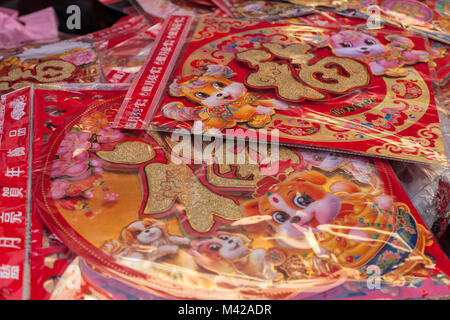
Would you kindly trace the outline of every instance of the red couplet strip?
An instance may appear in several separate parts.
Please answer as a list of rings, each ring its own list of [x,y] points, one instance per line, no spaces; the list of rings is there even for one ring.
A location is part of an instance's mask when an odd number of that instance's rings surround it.
[[[160,98],[163,93],[181,49],[189,31],[193,18],[191,15],[171,15],[166,19],[161,31],[144,65],[129,90],[113,123],[113,127],[128,129],[147,129],[149,121],[152,117]]]
[[[0,253],[0,297],[4,299],[22,299],[25,253],[26,215],[28,190],[27,186],[28,178],[28,167],[30,123],[30,87],[26,87],[1,96],[0,119],[1,126],[0,137]]]

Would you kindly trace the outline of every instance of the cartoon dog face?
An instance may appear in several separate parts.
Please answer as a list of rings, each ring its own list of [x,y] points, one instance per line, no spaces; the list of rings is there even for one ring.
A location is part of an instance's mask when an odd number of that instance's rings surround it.
[[[226,259],[231,260],[240,259],[248,255],[249,251],[247,247],[250,241],[248,238],[243,235],[239,234],[233,234],[225,232],[218,232],[213,238],[200,243],[200,244],[197,248],[198,251],[206,254],[210,256],[210,257],[214,256],[219,259]]]
[[[348,30],[344,30],[330,37],[329,43],[333,50],[336,55],[345,57],[349,57],[360,58],[369,57],[377,55],[386,51],[386,47],[381,43],[374,37],[366,33],[362,32],[357,32]]]
[[[328,223],[334,220],[341,210],[341,201],[333,194],[329,193],[323,189],[322,185],[326,183],[326,178],[322,174],[312,171],[294,172],[285,180],[275,186],[268,192],[263,195],[260,199],[252,200],[244,204],[243,211],[246,216],[262,215],[266,215],[270,217],[269,223],[282,235],[295,238],[304,236],[303,228],[310,226],[314,228],[315,222],[319,225]]]
[[[142,219],[134,222],[127,226],[122,232],[122,238],[126,245],[130,246],[133,245],[150,245],[156,241],[160,239],[165,238],[165,232],[162,225],[154,220],[148,219]]]
[[[389,43],[384,44],[370,31],[366,30],[362,31],[348,30],[343,30],[330,36],[328,35],[313,36],[309,35],[302,36],[302,40],[317,47],[324,47],[329,46],[335,55],[343,57],[349,57],[357,59],[367,63],[374,75],[386,75],[398,77],[406,76],[408,72],[406,68],[401,68],[405,65],[412,65],[421,62],[428,62],[431,56],[438,57],[440,52],[432,49],[426,50],[413,50],[415,45],[409,38],[394,34],[391,34],[384,37]]]
[[[197,264],[208,270],[218,273],[225,273],[223,274],[233,273],[237,270],[234,262],[244,258],[250,254],[248,247],[251,241],[244,234],[236,234],[225,232],[218,232],[210,239],[196,242],[192,244],[192,249],[188,252],[194,257]]]
[[[235,102],[245,95],[247,91],[245,85],[239,82],[234,82],[228,79],[234,75],[234,73],[229,67],[216,65],[209,65],[206,71],[203,75],[190,77],[186,79],[177,79],[170,85],[169,89],[170,95],[179,97],[183,96],[198,104],[212,107],[221,106]]]
[[[197,105],[195,106],[189,106],[180,101],[172,101],[162,106],[161,111],[165,117],[179,121],[194,121],[192,127],[193,131],[221,130],[227,128],[232,128],[239,123],[246,122],[250,127],[259,128],[263,127],[271,121],[271,117],[275,110],[286,110],[290,108],[289,104],[276,100],[268,99],[270,100],[257,99],[253,96],[249,95],[244,84],[240,82],[235,82],[230,79],[236,74],[230,67],[223,65],[209,65],[202,71],[202,75],[191,75],[184,77],[175,79],[169,87],[169,94],[174,97],[183,97]]]

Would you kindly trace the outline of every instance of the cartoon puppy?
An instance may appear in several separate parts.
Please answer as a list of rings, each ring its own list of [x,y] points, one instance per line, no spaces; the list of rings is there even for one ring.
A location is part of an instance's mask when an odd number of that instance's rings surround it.
[[[232,69],[226,66],[220,65],[208,65],[205,72],[200,76],[191,76],[180,79],[175,79],[173,83],[169,86],[169,94],[175,97],[185,97],[189,100],[200,105],[196,107],[189,107],[180,102],[172,102],[167,104],[162,107],[162,112],[165,117],[180,121],[186,121],[195,120],[194,129],[201,129],[202,131],[212,129],[221,130],[225,128],[231,128],[240,122],[246,122],[250,126],[258,128],[263,127],[271,121],[271,116],[274,112],[274,109],[287,110],[289,106],[283,102],[275,100],[259,100],[254,96],[249,94],[244,84],[230,80],[235,75]]]
[[[281,274],[273,270],[271,264],[265,258],[267,252],[263,249],[258,249],[252,250],[248,248],[251,241],[248,237],[242,234],[219,231],[212,238],[195,242],[193,243],[192,248],[189,252],[194,258],[198,265],[210,271],[223,275],[240,273],[260,279],[275,280],[282,276]]]
[[[407,70],[402,66],[411,65],[420,62],[427,62],[431,56],[438,56],[439,52],[435,50],[426,51],[418,50],[412,50],[414,44],[410,39],[396,35],[389,35],[385,37],[390,43],[386,45],[382,44],[377,38],[368,31],[343,30],[338,33],[332,35],[331,37],[325,36],[314,37],[314,45],[321,47],[329,45],[335,55],[343,57],[349,57],[357,59],[368,64],[371,70],[374,75],[403,76],[407,75]],[[312,40],[304,38],[306,42]]]
[[[344,181],[338,181],[330,186],[330,193],[322,187],[327,181],[326,177],[317,171],[303,171],[292,173],[285,179],[271,186],[263,185],[267,190],[263,196],[258,199],[251,200],[243,204],[242,209],[246,217],[263,215],[280,236],[277,242],[286,247],[308,249],[315,247],[315,241],[311,234],[321,232],[319,226],[331,223],[338,218],[344,206],[343,201],[348,202],[350,194],[360,192],[359,187],[352,183]],[[392,200],[385,196],[373,197],[382,209],[389,209],[392,205]],[[351,229],[347,235],[356,239],[368,238],[366,233],[357,229]],[[372,196],[366,195],[364,202]]]
[[[103,250],[115,257],[129,257],[138,259],[154,261],[168,255],[173,255],[177,253],[179,249],[179,246],[190,246],[190,239],[182,237],[173,236],[169,236],[166,231],[163,224],[153,219],[144,219],[133,222],[122,230],[120,241],[114,240],[106,242],[103,246]]]

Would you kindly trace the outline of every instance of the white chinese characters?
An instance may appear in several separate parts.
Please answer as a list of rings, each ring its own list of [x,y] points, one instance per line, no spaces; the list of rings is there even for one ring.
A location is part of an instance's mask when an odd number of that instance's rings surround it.
[[[25,156],[25,147],[18,147],[14,149],[9,149],[7,155],[7,157],[16,157]]]
[[[19,244],[21,243],[21,239],[19,238],[1,237],[0,238],[0,247],[9,248],[13,248],[20,249]]]
[[[0,266],[0,279],[10,279],[19,280],[19,270],[20,272],[19,266],[4,265],[4,264]]]
[[[16,211],[11,211],[9,212],[1,212],[0,215],[0,223],[8,223],[13,224],[22,223],[22,212],[20,211],[14,212]]]
[[[6,171],[5,176],[11,178],[16,177],[20,177],[25,171],[20,169],[20,167],[11,168],[7,168]]]
[[[3,187],[2,197],[13,198],[22,198],[24,197],[23,192],[23,188],[17,188]]]
[[[14,109],[11,112],[11,118],[17,121],[18,120],[19,120],[26,114],[25,111],[26,104],[23,97],[21,97],[19,98],[14,100],[8,105]]]

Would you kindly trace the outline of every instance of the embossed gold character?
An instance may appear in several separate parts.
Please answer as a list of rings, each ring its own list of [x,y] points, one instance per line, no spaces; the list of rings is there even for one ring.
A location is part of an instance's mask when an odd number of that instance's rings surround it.
[[[7,75],[0,77],[0,91],[5,91],[13,89],[19,89],[32,83],[26,79],[34,80],[33,82],[43,83],[60,82],[70,78],[76,70],[76,66],[69,62],[61,60],[49,60],[36,65],[34,72],[28,69],[23,71],[20,66],[9,71]]]
[[[236,54],[237,58],[248,63],[257,70],[248,74],[247,83],[251,86],[258,88],[275,88],[279,96],[284,99],[294,101],[299,101],[304,99],[319,100],[328,98],[322,91],[337,93],[342,93],[353,88],[365,86],[369,84],[371,78],[366,66],[361,62],[347,58],[331,56],[325,57],[313,63],[312,62],[316,57],[316,55],[308,52],[312,47],[310,45],[301,43],[284,46],[280,44],[270,43],[263,44],[264,49],[254,49]],[[296,70],[292,65],[300,67],[300,71],[298,71],[297,78],[295,74]],[[282,60],[278,62],[271,60],[274,56]]]
[[[186,218],[192,228],[196,231],[201,233],[205,233],[210,231],[214,225],[215,216],[228,220],[237,220],[241,218],[241,213],[239,207],[232,199],[216,194],[203,185],[201,183],[190,168],[185,165],[153,163],[146,166],[145,171],[148,179],[149,187],[149,195],[144,215],[151,215],[169,211],[174,205],[176,201],[181,204],[186,212]]]
[[[145,163],[152,160],[156,153],[151,145],[140,141],[124,141],[118,143],[113,150],[104,150],[97,153],[98,158],[113,164],[128,165],[143,165],[148,185],[148,196],[143,215],[149,217],[169,212],[178,204],[184,212],[186,221],[193,230],[200,233],[207,233],[213,228],[218,218],[223,220],[234,221],[239,220],[242,216],[239,206],[234,200],[214,192],[201,183],[195,172],[187,164],[161,163]]]

